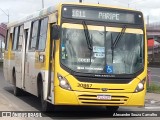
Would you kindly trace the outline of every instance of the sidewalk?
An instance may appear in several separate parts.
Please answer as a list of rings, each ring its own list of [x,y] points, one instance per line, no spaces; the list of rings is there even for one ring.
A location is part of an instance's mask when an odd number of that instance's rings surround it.
[[[18,110],[15,106],[15,105],[10,102],[4,95],[0,93],[0,112],[3,111],[18,111]],[[12,117],[14,118],[6,117],[1,117],[0,119],[3,120],[16,120],[14,119],[19,120],[25,120],[25,118],[21,118],[15,117],[17,118]],[[2,113],[1,112],[1,114],[2,114]]]
[[[145,104],[145,106],[153,106],[160,107],[160,94],[152,93],[146,93]]]
[[[9,100],[7,99],[6,98],[3,94],[0,93],[0,111],[13,111],[11,110],[15,111],[13,110],[17,111],[16,110]]]
[[[0,113],[2,116],[2,112],[6,112],[9,111],[7,112],[16,111],[21,111],[23,110],[18,108],[20,107],[17,107],[17,105],[6,97],[1,93],[0,94]],[[29,118],[25,117],[27,118],[23,117],[9,117],[5,116],[7,117],[4,116],[2,117],[0,117],[0,120],[40,120],[40,118],[36,118],[28,117]]]
[[[146,95],[146,99],[152,99],[158,101],[160,101],[160,94],[152,93],[147,93]]]

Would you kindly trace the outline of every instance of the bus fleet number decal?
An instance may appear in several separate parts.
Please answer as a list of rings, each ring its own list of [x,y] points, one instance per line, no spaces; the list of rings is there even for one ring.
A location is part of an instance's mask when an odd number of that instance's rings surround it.
[[[78,83],[78,86],[77,87],[90,88],[91,88],[92,84],[86,84]]]

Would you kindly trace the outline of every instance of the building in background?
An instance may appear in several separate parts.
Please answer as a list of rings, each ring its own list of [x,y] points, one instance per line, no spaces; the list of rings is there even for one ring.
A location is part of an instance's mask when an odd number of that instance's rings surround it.
[[[151,63],[156,62],[160,62],[160,23],[153,23],[148,25],[147,26],[147,31],[148,45],[148,61]]]
[[[4,59],[3,58],[3,54],[5,43],[4,45],[5,41],[5,38],[7,30],[7,25],[3,23],[0,23],[0,60]]]

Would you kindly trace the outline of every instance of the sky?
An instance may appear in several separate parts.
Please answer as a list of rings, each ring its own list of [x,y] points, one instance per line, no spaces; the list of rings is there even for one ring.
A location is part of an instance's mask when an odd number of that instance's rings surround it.
[[[10,22],[13,21],[20,19],[34,12],[38,11],[42,9],[42,0],[0,0],[0,23],[3,22],[8,22],[8,13],[9,15],[9,20]],[[138,10],[143,12],[147,24],[147,16],[149,16],[149,23],[156,23],[160,22],[160,0],[83,0],[84,3],[98,3],[106,5],[110,5],[114,6],[130,8]],[[59,3],[60,2],[79,2],[79,0],[43,0],[44,2],[44,6],[45,8]]]

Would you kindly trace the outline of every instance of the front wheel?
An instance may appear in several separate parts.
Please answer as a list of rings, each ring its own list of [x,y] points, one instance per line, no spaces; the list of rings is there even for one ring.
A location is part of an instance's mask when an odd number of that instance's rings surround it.
[[[51,104],[45,100],[44,99],[43,90],[43,86],[42,82],[41,82],[39,87],[41,88],[41,92],[40,96],[41,102],[41,110],[44,112],[53,111],[54,109],[54,105]]]
[[[13,87],[14,95],[17,96],[21,96],[22,94],[22,90],[20,88],[16,87],[16,75],[14,71],[13,75],[13,79],[14,85],[13,83],[14,86]]]
[[[110,112],[116,112],[119,108],[119,106],[106,106],[106,110]]]

